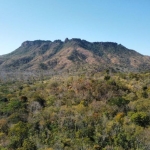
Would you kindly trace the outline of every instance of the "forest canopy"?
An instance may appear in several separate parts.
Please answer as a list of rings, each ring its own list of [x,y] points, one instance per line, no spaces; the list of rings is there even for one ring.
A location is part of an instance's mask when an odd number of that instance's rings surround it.
[[[76,75],[70,74],[66,74],[62,76],[58,75],[46,77],[42,76],[37,79],[35,77],[27,80],[15,81],[9,79],[4,81],[0,79],[0,149],[3,150],[70,150],[118,150],[146,150],[150,149],[150,102],[150,73],[116,73],[109,71],[104,72],[99,72],[92,74],[82,74]]]

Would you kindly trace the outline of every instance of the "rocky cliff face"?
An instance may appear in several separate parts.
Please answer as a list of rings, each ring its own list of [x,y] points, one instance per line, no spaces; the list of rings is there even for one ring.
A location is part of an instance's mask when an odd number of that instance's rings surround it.
[[[11,53],[0,57],[0,69],[3,70],[41,70],[54,70],[58,71],[71,70],[90,69],[94,68],[105,69],[110,67],[116,70],[125,71],[141,71],[150,69],[150,56],[144,56],[140,54],[133,50],[128,49],[125,47],[123,45],[111,42],[88,42],[88,41],[75,38],[71,39],[66,38],[64,42],[60,40],[50,41],[44,41],[40,40],[32,41],[27,41],[23,42],[21,46],[17,49]]]

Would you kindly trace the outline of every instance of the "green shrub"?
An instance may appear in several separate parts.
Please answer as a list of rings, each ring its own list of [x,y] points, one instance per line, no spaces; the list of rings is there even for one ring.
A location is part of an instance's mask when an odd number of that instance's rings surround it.
[[[147,113],[143,112],[138,112],[134,113],[131,117],[131,120],[136,124],[140,126],[145,127],[148,125],[149,125],[150,121],[150,118]]]
[[[110,77],[111,76],[107,75],[104,77],[104,81],[105,79],[106,81],[110,79]]]
[[[112,98],[107,102],[111,105],[117,105],[119,107],[126,105],[131,101],[125,99],[121,97],[115,97],[117,98]]]
[[[19,122],[10,128],[8,135],[9,135],[10,143],[9,147],[15,149],[22,146],[24,139],[26,139],[28,135],[28,128],[27,124],[20,121],[21,122]]]

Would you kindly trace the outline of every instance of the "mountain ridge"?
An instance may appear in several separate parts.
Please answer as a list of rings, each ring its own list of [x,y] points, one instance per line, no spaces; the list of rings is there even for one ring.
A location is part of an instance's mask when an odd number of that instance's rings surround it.
[[[53,41],[47,40],[48,41],[43,40],[27,41],[23,42],[19,48],[8,54],[0,56],[0,70],[22,70],[26,71],[35,70],[53,70],[57,71],[74,70],[81,70],[81,68],[86,68],[87,70],[90,68],[101,68],[99,69],[114,68],[112,69],[125,72],[130,71],[144,71],[150,69],[150,56],[145,56],[139,53],[134,50],[129,49],[122,45],[114,42],[91,42],[77,38],[70,39],[66,38],[64,41],[58,40]]]

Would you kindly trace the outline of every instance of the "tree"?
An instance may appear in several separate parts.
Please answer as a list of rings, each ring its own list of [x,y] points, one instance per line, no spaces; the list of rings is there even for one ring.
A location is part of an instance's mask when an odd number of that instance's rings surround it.
[[[8,134],[11,142],[10,144],[10,148],[17,148],[22,146],[24,139],[26,139],[28,135],[28,128],[27,124],[20,121],[21,122],[19,122],[10,128],[9,132]]]
[[[149,125],[150,121],[150,119],[147,113],[143,112],[137,112],[135,113],[131,116],[131,120],[136,124],[140,126],[145,127],[148,125]]]
[[[125,99],[121,97],[115,97],[117,98],[112,98],[107,102],[111,105],[118,105],[116,106],[121,107],[129,103],[130,101]]]
[[[21,150],[37,150],[37,148],[34,142],[28,139],[25,139],[23,143],[23,146]]]
[[[29,99],[25,96],[21,96],[20,99],[22,102],[27,102],[28,100]]]

